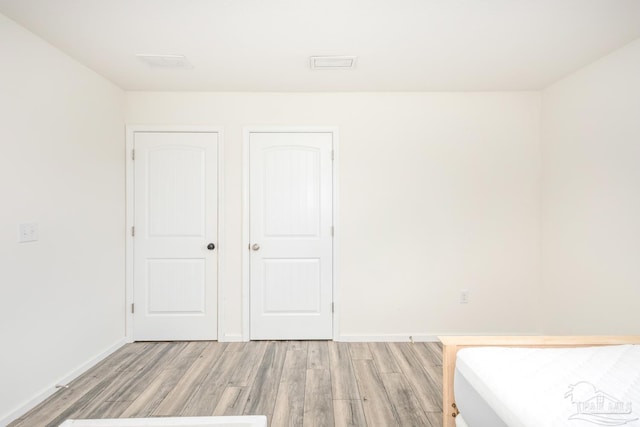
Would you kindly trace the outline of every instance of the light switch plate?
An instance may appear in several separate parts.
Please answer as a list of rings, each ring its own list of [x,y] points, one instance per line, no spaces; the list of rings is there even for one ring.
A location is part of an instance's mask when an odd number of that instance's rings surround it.
[[[19,225],[19,233],[18,240],[20,243],[38,241],[38,223],[24,223]]]

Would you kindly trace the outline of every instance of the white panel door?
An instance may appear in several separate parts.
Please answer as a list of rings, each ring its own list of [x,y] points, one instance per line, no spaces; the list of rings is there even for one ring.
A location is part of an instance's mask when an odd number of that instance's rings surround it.
[[[332,225],[332,133],[299,133],[251,132],[249,137],[250,163],[250,232],[250,331],[251,339],[328,339],[332,337]]]
[[[217,338],[217,227],[217,154],[218,134],[213,132],[134,132],[135,161],[134,252],[134,340],[213,340]]]

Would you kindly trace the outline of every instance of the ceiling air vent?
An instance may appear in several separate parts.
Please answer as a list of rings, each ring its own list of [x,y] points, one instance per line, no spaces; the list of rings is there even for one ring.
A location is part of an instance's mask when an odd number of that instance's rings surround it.
[[[347,69],[351,69],[355,68],[357,56],[311,56],[310,59],[310,63],[311,69],[317,70],[332,69],[336,70]]]
[[[184,55],[151,54],[138,54],[135,56],[148,65],[155,68],[193,68],[193,67]]]

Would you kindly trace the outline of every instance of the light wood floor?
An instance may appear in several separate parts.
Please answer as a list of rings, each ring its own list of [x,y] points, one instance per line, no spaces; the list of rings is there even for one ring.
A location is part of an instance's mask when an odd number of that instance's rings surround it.
[[[344,343],[321,341],[255,341],[246,343],[186,342],[128,344],[74,381],[20,419],[14,421],[9,427],[57,426],[68,418],[107,418],[159,416],[268,415],[270,427],[293,426],[369,426],[373,427],[408,426],[441,426],[441,347],[435,343]]]

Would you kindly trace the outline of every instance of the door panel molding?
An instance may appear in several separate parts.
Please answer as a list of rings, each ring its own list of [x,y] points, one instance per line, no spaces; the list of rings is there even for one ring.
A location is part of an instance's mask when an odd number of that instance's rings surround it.
[[[125,246],[125,337],[128,342],[132,342],[134,338],[132,306],[134,299],[134,238],[132,234],[132,230],[135,224],[135,214],[134,210],[135,204],[134,193],[135,175],[133,152],[136,132],[166,132],[217,133],[217,148],[217,239],[218,243],[216,247],[217,257],[217,332],[218,340],[222,341],[225,335],[224,312],[224,269],[224,203],[224,135],[222,127],[212,126],[165,125],[126,125],[125,156],[126,213]]]
[[[333,326],[332,335],[335,340],[339,335],[339,306],[338,265],[339,236],[338,215],[338,182],[339,159],[338,152],[339,142],[337,127],[292,127],[250,126],[243,128],[243,147],[242,223],[242,341],[249,341],[251,336],[250,323],[250,279],[251,275],[250,268],[251,251],[249,245],[253,242],[250,242],[250,214],[249,210],[250,202],[250,137],[252,133],[331,133],[333,142],[332,193],[333,238],[332,245],[332,263],[333,267],[332,276],[333,289],[332,289],[334,309],[333,316]]]

